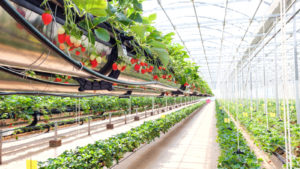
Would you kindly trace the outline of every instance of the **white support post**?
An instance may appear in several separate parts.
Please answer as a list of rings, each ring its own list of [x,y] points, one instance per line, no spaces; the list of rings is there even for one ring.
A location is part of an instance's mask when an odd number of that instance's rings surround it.
[[[276,104],[276,113],[277,117],[281,119],[280,112],[280,110],[279,105],[280,105],[279,101],[278,86],[278,60],[277,51],[277,47],[275,47],[275,90]],[[277,18],[276,19],[276,24],[275,22],[274,32],[276,32]],[[275,38],[275,46],[277,45],[277,39],[276,37],[278,36],[273,37]]]
[[[154,97],[152,97],[152,113],[154,116]]]
[[[300,109],[299,92],[299,83],[298,66],[297,49],[297,39],[296,21],[297,17],[294,17],[293,20],[293,35],[294,41],[293,45],[294,51],[294,57],[295,73],[295,89],[296,95],[295,93],[296,101],[296,106],[297,120],[297,124],[300,124]],[[293,13],[297,12],[296,11],[296,4],[294,4],[293,7]]]
[[[90,124],[91,119],[89,115],[88,120],[88,135],[90,135],[90,129],[91,131]]]
[[[55,127],[54,136],[54,140],[57,141],[57,122],[55,122]]]
[[[2,163],[2,138],[3,134],[1,128],[0,130],[0,166]]]

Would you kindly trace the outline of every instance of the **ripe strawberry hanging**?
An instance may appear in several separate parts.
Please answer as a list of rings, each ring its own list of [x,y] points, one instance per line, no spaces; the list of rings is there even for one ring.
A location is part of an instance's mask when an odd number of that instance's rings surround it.
[[[114,71],[118,70],[118,66],[117,63],[113,63],[112,68]]]
[[[80,55],[80,51],[76,51],[75,53],[77,56]]]
[[[158,69],[161,70],[163,68],[159,66]]]
[[[47,25],[51,23],[52,21],[52,16],[49,12],[45,12],[42,14],[42,18],[44,25]]]
[[[154,67],[153,66],[149,66],[149,70],[153,70]]]
[[[184,84],[184,86],[188,86],[189,85],[186,81]]]
[[[143,64],[146,66],[148,66],[148,64],[146,63]]]
[[[142,66],[145,66],[144,62],[140,62],[141,67]]]
[[[81,48],[81,52],[85,52],[86,50],[86,48],[82,46]]]
[[[123,67],[122,65],[121,72],[122,72],[126,69],[126,65],[124,65]]]
[[[137,64],[134,66],[135,71],[139,72],[140,66],[141,65]]]
[[[146,73],[146,70],[145,69],[141,69],[141,73],[144,74]]]
[[[166,68],[164,67],[161,69],[166,70]]]
[[[66,43],[71,47],[74,45],[71,41],[70,38],[70,36],[68,35],[66,35],[65,38]]]
[[[58,39],[59,43],[64,43],[65,41],[66,35],[64,34],[58,34]]]
[[[172,75],[169,75],[168,78],[171,79],[172,77]]]
[[[92,60],[90,60],[91,66],[93,68],[97,67],[98,65],[98,63],[96,59]]]
[[[133,64],[137,61],[133,58],[130,60],[131,64]]]
[[[159,80],[158,75],[153,75],[153,79],[155,80]]]
[[[55,82],[61,82],[62,80],[62,79],[57,77],[55,80]]]
[[[162,75],[162,78],[165,79],[166,79],[166,75]]]

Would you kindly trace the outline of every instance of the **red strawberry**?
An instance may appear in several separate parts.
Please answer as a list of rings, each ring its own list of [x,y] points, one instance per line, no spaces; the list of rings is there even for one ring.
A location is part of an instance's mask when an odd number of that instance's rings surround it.
[[[145,69],[141,69],[141,73],[143,74],[147,72],[146,71]]]
[[[117,83],[114,83],[111,85],[116,86],[117,86]]]
[[[114,71],[118,70],[118,66],[117,63],[113,63],[112,68]]]
[[[42,14],[42,18],[44,25],[47,25],[51,23],[52,21],[52,15],[50,13],[46,12]]]
[[[184,86],[188,86],[189,85],[186,81],[184,84]]]
[[[153,66],[149,66],[149,70],[153,70],[154,67]]]
[[[145,72],[149,72],[149,68],[144,69],[147,71]]]
[[[98,63],[96,59],[92,60],[90,60],[90,61],[92,68],[93,68],[97,67]]]
[[[166,79],[166,75],[162,75],[162,78],[165,79]]]
[[[135,59],[133,58],[130,60],[131,64],[134,64],[135,63]]]
[[[161,70],[163,68],[159,66],[158,69]]]
[[[63,83],[67,84],[70,82],[66,81]]]
[[[172,75],[169,75],[168,77],[169,79],[172,78]]]
[[[70,38],[69,34],[68,36],[67,34],[65,37],[66,44],[67,43],[70,47],[74,45],[71,41]]]
[[[71,76],[67,76],[67,79],[71,79]]]
[[[126,68],[126,65],[124,65],[121,69],[122,73]]]
[[[137,64],[134,66],[134,69],[138,72],[139,72],[140,66],[141,65]]]
[[[142,66],[145,66],[145,63],[144,62],[140,62],[141,67]]]
[[[85,47],[81,47],[81,52],[85,52],[86,50],[86,48]]]
[[[57,78],[56,77],[55,82],[61,82],[63,80],[61,78]]]
[[[73,51],[75,48],[76,47],[73,47],[69,48],[69,51]]]
[[[146,66],[148,66],[148,64],[146,63],[143,64]]]
[[[151,73],[153,71],[149,69],[148,72]]]
[[[166,68],[164,67],[161,69],[166,70]]]
[[[174,83],[176,84],[177,82],[175,79]]]
[[[80,51],[76,51],[75,53],[77,56],[80,55]]]
[[[64,43],[66,39],[66,35],[64,34],[58,34],[58,39],[59,43]]]
[[[153,79],[155,80],[159,80],[159,79],[157,75],[153,75]]]

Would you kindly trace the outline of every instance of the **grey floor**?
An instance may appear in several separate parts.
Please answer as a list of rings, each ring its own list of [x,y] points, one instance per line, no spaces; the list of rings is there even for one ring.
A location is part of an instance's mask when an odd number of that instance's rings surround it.
[[[218,145],[216,142],[217,131],[216,127],[215,110],[215,103],[213,102],[206,106],[199,112],[190,119],[186,121],[173,130],[156,141],[142,148],[120,163],[113,169],[212,169],[217,168],[217,161],[219,153]]]

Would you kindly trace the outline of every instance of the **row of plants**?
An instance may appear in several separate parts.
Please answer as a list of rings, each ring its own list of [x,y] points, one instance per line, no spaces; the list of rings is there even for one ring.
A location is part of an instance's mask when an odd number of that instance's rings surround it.
[[[119,55],[117,60],[113,63],[111,69],[115,71],[117,70],[129,74],[133,72],[152,76],[153,80],[161,80],[164,82],[174,82],[175,84],[180,84],[194,91],[198,91],[202,93],[213,94],[205,81],[200,77],[198,72],[199,66],[192,62],[186,59],[190,57],[182,45],[173,42],[174,32],[164,34],[156,29],[153,25],[156,19],[156,14],[152,14],[148,16],[143,16],[143,9],[142,4],[144,0],[115,0],[111,1],[103,0],[88,0],[84,1],[76,0],[64,0],[63,4],[65,19],[64,25],[60,26],[56,31],[57,38],[55,40],[56,45],[61,49],[75,58],[80,59],[83,65],[90,68],[99,70],[107,60],[108,51],[99,48],[99,44],[96,42],[96,38],[106,42],[115,43],[114,46],[118,46]],[[41,17],[44,27],[50,26],[55,22],[53,14],[55,9],[49,9],[51,0],[44,0],[41,6],[45,11]],[[120,34],[124,34],[129,37],[135,37],[126,41],[129,52],[134,56],[128,57],[123,50],[124,41],[121,40]],[[109,25],[113,28],[108,29],[98,26],[101,25]],[[55,81],[61,82],[62,77],[58,77]],[[63,82],[69,82],[66,78]],[[27,12],[22,12],[25,16]]]
[[[188,107],[167,115],[155,120],[146,121],[141,125],[126,132],[118,134],[105,140],[96,141],[94,144],[88,144],[87,146],[79,147],[73,150],[68,150],[66,151],[56,158],[50,158],[44,162],[39,162],[38,164],[41,169],[48,169],[59,168],[63,169],[76,168],[93,168],[98,169],[106,167],[111,167],[115,162],[117,163],[123,157],[126,152],[132,152],[142,145],[142,144],[149,143],[153,141],[160,136],[161,133],[165,133],[173,126],[188,116],[197,109],[205,103],[203,102]]]
[[[55,125],[55,122],[47,122],[49,123],[44,123],[38,124],[35,126],[27,126],[14,128],[14,131],[10,136],[26,133],[34,131],[42,131],[46,129],[48,130],[45,132],[49,132],[49,131],[54,129]],[[80,123],[81,125],[88,121],[88,118],[90,118],[90,120],[103,119],[104,119],[108,118],[109,114],[104,114],[100,115],[96,115],[87,117],[80,117],[69,119],[57,121],[57,126],[61,126],[70,125],[77,123]],[[120,116],[124,115],[124,112],[118,111],[120,112],[114,112],[111,114],[113,118],[115,116]],[[16,138],[18,138],[17,136]]]
[[[218,168],[227,169],[231,169],[252,168],[250,169],[260,168],[260,165],[261,159],[258,159],[248,146],[246,142],[241,133],[237,131],[237,129],[233,123],[232,122],[228,122],[224,119],[230,118],[229,117],[225,111],[220,106],[218,102],[216,102],[216,113],[218,133],[217,142],[219,143],[220,151],[220,155],[218,161]],[[237,133],[238,132],[239,138],[239,142],[238,144]],[[238,149],[238,145],[239,143],[239,147]]]
[[[100,113],[111,111],[120,110],[128,111],[129,103],[129,99],[110,96],[93,97],[81,98],[59,97],[53,96],[30,96],[12,95],[10,96],[0,96],[0,119],[13,119],[16,121],[20,119],[25,120],[31,123],[34,113],[39,112],[40,116],[41,114],[45,120],[50,119],[54,113],[71,112],[75,112],[79,107],[80,102],[80,110],[85,114],[92,114],[96,115]],[[152,97],[131,97],[131,107],[133,112],[137,108],[144,110],[152,108]],[[167,105],[184,102],[186,98],[176,97],[162,97],[164,98],[155,97],[154,104],[160,106],[165,106],[167,101]],[[186,99],[191,99],[191,96]]]
[[[282,101],[280,101],[280,116],[276,116],[276,102],[273,100],[268,100],[267,107],[268,111],[266,115],[264,112],[265,105],[263,100],[253,100],[253,107],[248,106],[241,104],[243,102],[235,103],[230,102],[226,101],[222,101],[226,108],[229,103],[229,110],[234,116],[234,117],[238,116],[238,120],[249,133],[262,150],[270,154],[270,155],[279,150],[283,150],[282,157],[285,158],[284,148],[285,150],[284,128],[283,115],[284,105]],[[294,123],[296,116],[294,101],[291,101],[289,104],[291,121],[290,127],[291,139],[291,143],[293,158],[293,167],[300,167],[300,125],[295,123]],[[250,109],[252,109],[252,120],[251,117]],[[250,100],[244,100],[245,103]],[[268,123],[268,128],[266,127]],[[238,109],[238,111],[235,110]]]

